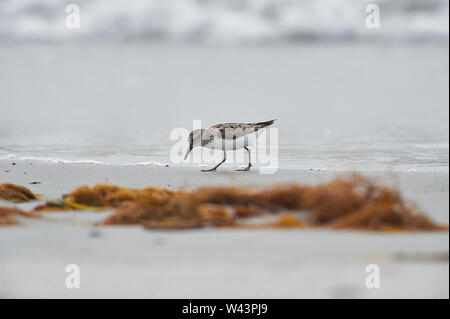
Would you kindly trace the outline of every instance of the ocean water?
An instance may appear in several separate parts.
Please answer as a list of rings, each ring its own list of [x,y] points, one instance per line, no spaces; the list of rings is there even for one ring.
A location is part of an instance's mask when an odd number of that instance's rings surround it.
[[[0,47],[0,158],[15,160],[23,159],[60,163],[90,163],[116,165],[200,165],[196,164],[173,164],[170,158],[170,149],[177,142],[170,139],[171,132],[177,128],[193,129],[193,120],[201,120],[203,127],[223,122],[252,122],[277,118],[274,126],[278,131],[278,167],[283,168],[351,170],[449,170],[449,98],[448,43],[369,44],[360,42],[346,43],[298,43],[257,46],[226,46],[137,42],[89,43],[72,43],[45,44],[3,43]]]
[[[57,163],[89,163],[117,165],[192,165],[172,162],[169,151],[176,142],[169,138],[176,128],[193,129],[193,120],[201,120],[203,127],[223,122],[251,122],[278,119],[274,126],[277,130],[276,158],[278,167],[307,169],[448,170],[449,161],[448,118],[448,62],[449,2],[445,0],[379,0],[380,28],[371,29],[366,26],[368,0],[78,0],[80,29],[68,29],[65,24],[67,2],[58,0],[1,0],[0,5],[0,158],[36,160]]]
[[[222,44],[237,43],[296,42],[324,40],[333,42],[361,40],[378,41],[448,41],[449,5],[448,0],[379,0],[375,2],[370,0],[177,0],[77,0],[80,16],[80,30],[66,30],[64,22],[67,15],[65,10],[70,1],[52,0],[1,0],[0,5],[0,40],[23,41],[95,41],[108,39],[112,40],[161,41],[180,43],[218,43]],[[376,3],[379,7],[381,27],[375,32],[365,26],[367,4]]]

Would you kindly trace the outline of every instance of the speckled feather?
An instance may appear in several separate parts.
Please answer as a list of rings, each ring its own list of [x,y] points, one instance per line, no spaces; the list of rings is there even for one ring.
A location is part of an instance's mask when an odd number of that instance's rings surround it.
[[[243,136],[253,133],[264,127],[269,126],[274,123],[275,119],[270,121],[261,122],[255,123],[224,123],[215,125],[210,128],[205,132],[207,136],[215,136],[214,131],[219,130],[222,138],[227,139],[236,139]]]

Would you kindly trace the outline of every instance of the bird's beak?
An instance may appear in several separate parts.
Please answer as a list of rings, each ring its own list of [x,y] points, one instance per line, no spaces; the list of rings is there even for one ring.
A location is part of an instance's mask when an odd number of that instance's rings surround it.
[[[189,147],[189,149],[188,149],[186,154],[184,158],[184,160],[186,160],[189,154],[192,150],[193,148],[193,144],[190,144]]]

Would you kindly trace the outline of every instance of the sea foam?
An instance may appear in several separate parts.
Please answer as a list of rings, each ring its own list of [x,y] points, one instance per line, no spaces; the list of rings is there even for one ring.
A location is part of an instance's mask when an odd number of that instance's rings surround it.
[[[0,5],[0,40],[66,41],[77,40],[143,40],[179,42],[230,43],[261,43],[282,41],[286,42],[331,40],[336,41],[350,41],[370,39],[394,41],[424,40],[448,41],[449,31],[449,0],[380,0],[376,2],[380,10],[380,28],[375,30],[366,27],[365,22],[367,15],[366,9],[371,0],[206,0],[163,0],[77,0],[80,11],[80,28],[76,30],[66,28],[65,21],[68,14],[65,10],[66,2],[58,0],[1,0]]]

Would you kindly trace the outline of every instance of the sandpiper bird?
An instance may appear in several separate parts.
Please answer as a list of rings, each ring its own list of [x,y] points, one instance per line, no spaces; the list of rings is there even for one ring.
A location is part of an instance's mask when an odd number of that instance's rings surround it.
[[[186,160],[193,148],[197,146],[205,147],[211,149],[218,149],[223,151],[223,160],[213,168],[206,170],[201,170],[204,172],[214,171],[222,164],[226,161],[226,150],[237,150],[243,148],[248,152],[249,158],[249,162],[247,167],[243,169],[238,169],[238,171],[249,171],[251,167],[251,155],[248,146],[253,144],[255,141],[260,129],[269,126],[274,123],[275,120],[255,123],[228,123],[218,124],[206,129],[198,129],[191,132],[188,139],[189,143],[189,148],[184,159]]]

